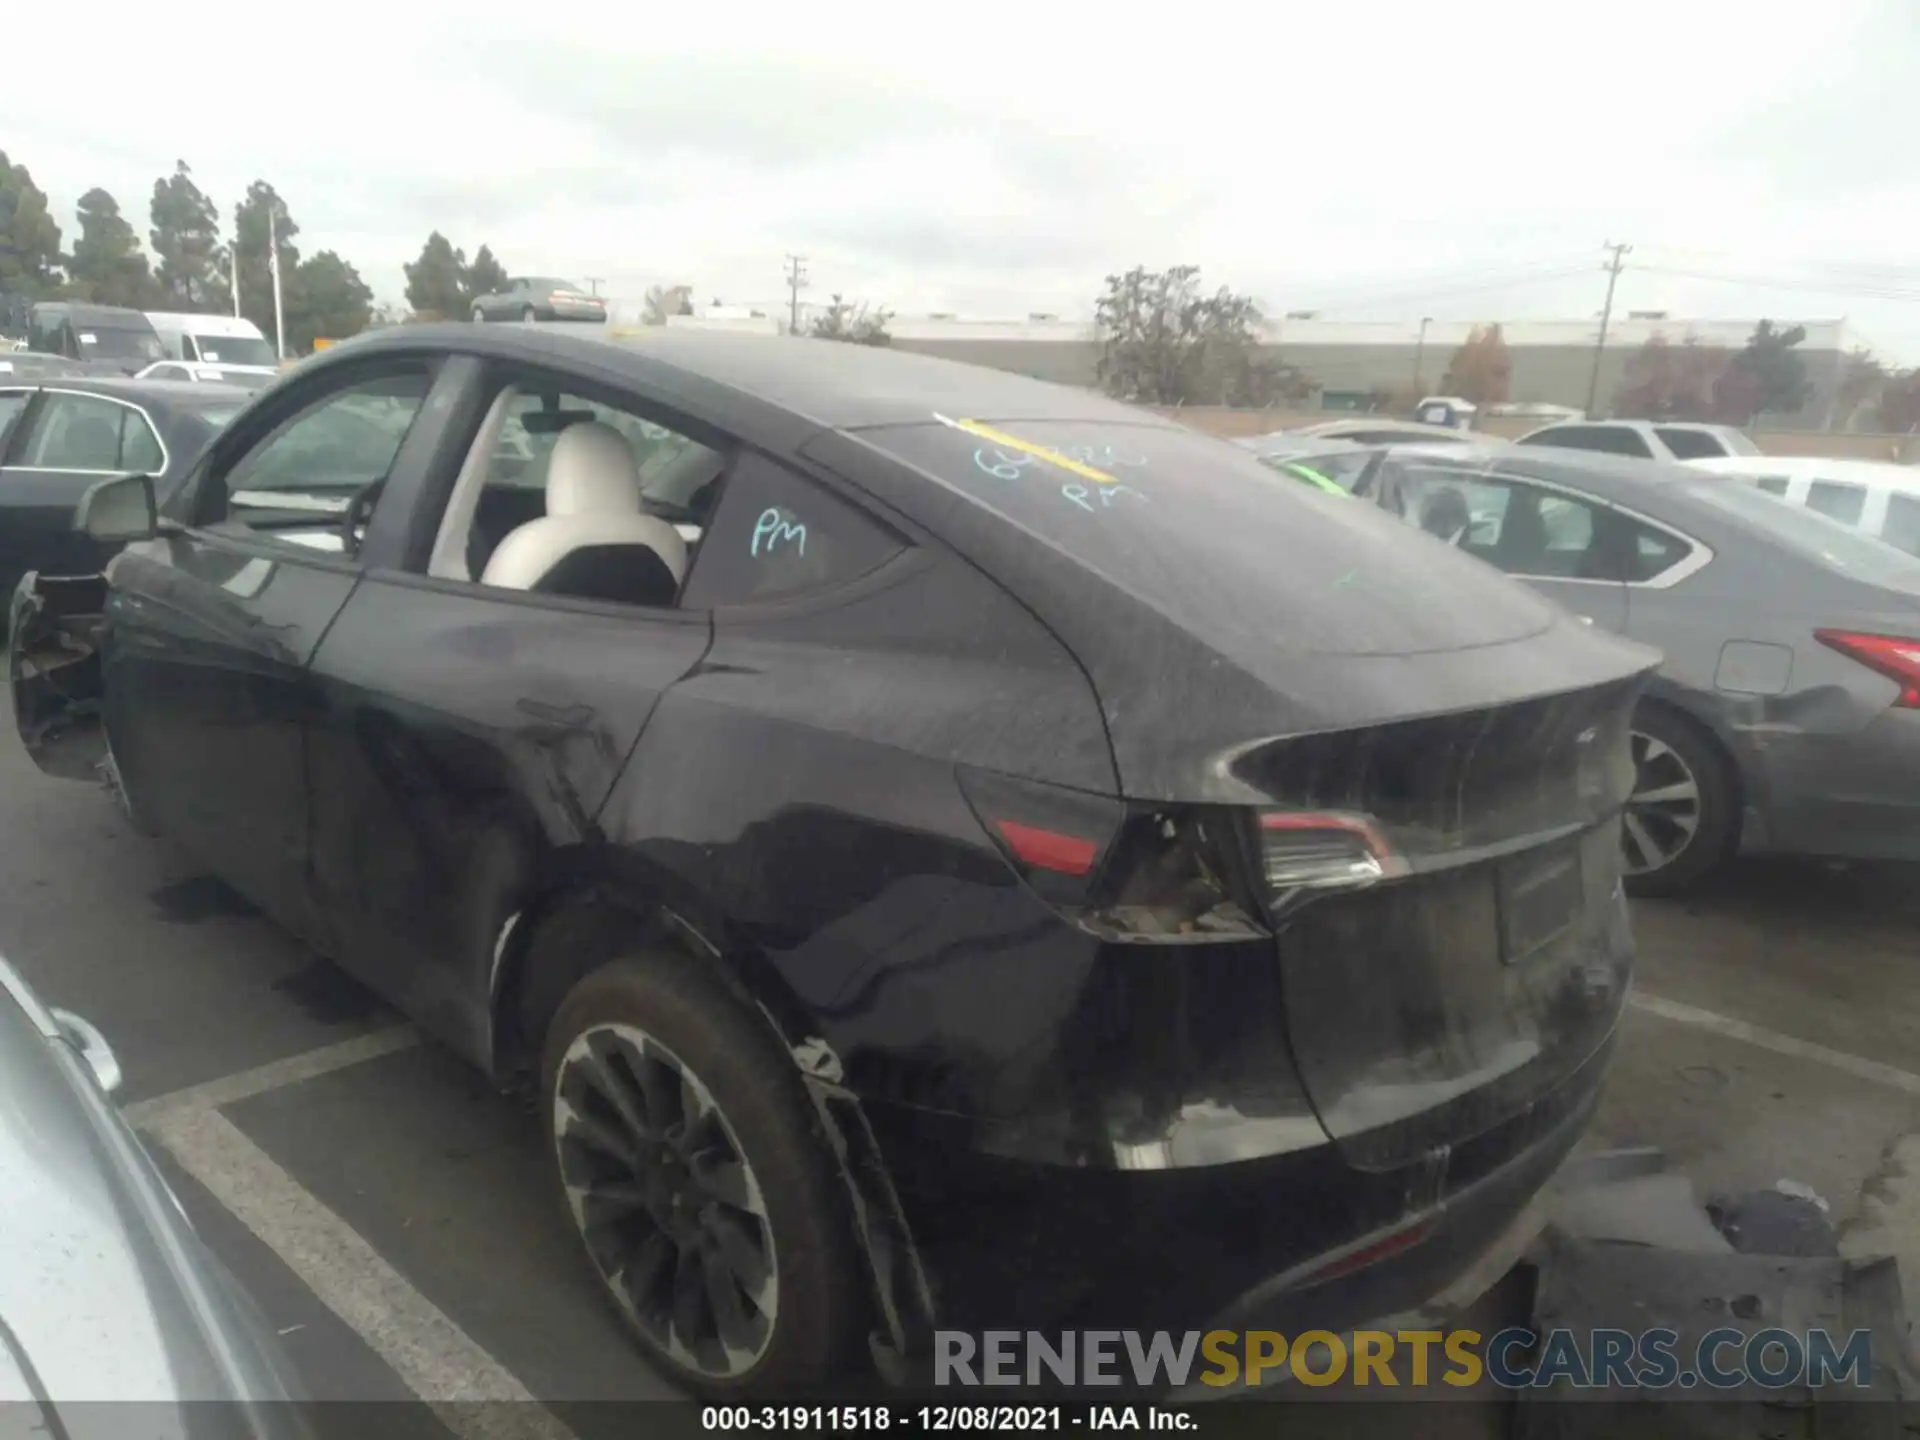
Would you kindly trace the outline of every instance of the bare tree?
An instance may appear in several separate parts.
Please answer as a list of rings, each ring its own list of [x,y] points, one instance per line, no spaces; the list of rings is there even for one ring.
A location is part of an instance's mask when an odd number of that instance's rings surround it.
[[[874,346],[889,346],[892,338],[885,327],[893,317],[891,312],[881,308],[870,308],[864,303],[856,305],[836,293],[825,311],[813,319],[809,333],[816,338]]]
[[[666,325],[672,316],[691,316],[694,312],[691,301],[692,289],[690,285],[681,284],[670,286],[655,285],[649,288],[644,300],[643,323],[652,326]]]

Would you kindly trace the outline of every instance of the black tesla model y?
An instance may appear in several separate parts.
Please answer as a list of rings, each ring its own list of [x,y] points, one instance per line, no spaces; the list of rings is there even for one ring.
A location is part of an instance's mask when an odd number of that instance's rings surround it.
[[[714,1395],[815,1389],[870,1365],[911,1378],[936,1329],[1347,1325],[1434,1293],[1493,1242],[1572,1146],[1594,1103],[1630,975],[1617,828],[1632,774],[1625,731],[1653,654],[1592,630],[1490,569],[1373,510],[1275,476],[1248,452],[1090,393],[885,349],[669,329],[636,343],[510,327],[399,327],[334,347],[252,401],[158,504],[142,476],[97,484],[76,518],[95,538],[128,542],[101,578],[26,578],[13,601],[12,695],[25,743],[48,770],[109,779],[136,824],[168,833],[239,891],[496,1078],[537,1083],[559,1197],[592,1266],[650,1357],[678,1382]]]

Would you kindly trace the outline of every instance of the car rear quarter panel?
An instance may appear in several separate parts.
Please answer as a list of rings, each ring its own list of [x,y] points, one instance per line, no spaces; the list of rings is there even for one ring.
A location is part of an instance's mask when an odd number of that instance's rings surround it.
[[[951,555],[922,552],[894,562],[853,591],[811,606],[716,612],[712,652],[662,698],[605,808],[602,831],[639,879],[665,895],[717,950],[741,958],[757,996],[794,1039],[824,1037],[850,1070],[884,1069],[919,1100],[970,1113],[1005,1108],[1024,1068],[1016,1058],[1054,1030],[1083,985],[1098,946],[1045,908],[1001,859],[959,788],[960,764],[1110,794],[1116,783],[1098,707],[1084,674],[1050,633],[976,570]]]

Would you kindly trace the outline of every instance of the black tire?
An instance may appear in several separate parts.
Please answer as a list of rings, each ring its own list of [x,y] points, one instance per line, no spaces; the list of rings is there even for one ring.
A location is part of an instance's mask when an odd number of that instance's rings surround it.
[[[533,323],[539,318],[536,310],[530,306],[524,308],[521,314],[521,319],[523,323]]]
[[[845,1191],[796,1068],[758,1019],[699,963],[678,952],[658,948],[624,957],[584,977],[565,998],[548,1028],[541,1069],[541,1111],[560,1204],[607,1296],[661,1373],[699,1395],[716,1399],[813,1394],[847,1375],[858,1353],[867,1309],[866,1289],[850,1226]],[[683,1135],[699,1130],[719,1137],[684,1163],[669,1153],[681,1142],[641,1142],[626,1163],[583,1133],[574,1105],[601,1125],[621,1118],[599,1087],[610,1073],[645,1118],[677,1113]],[[681,1337],[705,1334],[697,1304],[690,1325],[680,1325],[678,1287],[687,1269],[700,1270],[705,1319],[718,1331],[721,1300],[707,1271],[723,1253],[735,1315],[750,1317],[754,1346],[728,1351],[717,1337],[689,1346]],[[739,1208],[700,1189],[698,1175],[722,1170],[755,1209]],[[740,1279],[756,1267],[732,1263],[741,1252],[771,1264],[772,1315],[763,1308],[768,1285]],[[673,1065],[683,1078],[677,1093],[660,1087]],[[678,1182],[682,1187],[672,1204],[662,1197]],[[738,1251],[742,1235],[755,1243],[751,1252]],[[654,1283],[633,1279],[645,1265]],[[622,1126],[636,1140],[649,1131]]]
[[[1625,884],[1629,895],[1648,898],[1678,896],[1695,888],[1726,861],[1737,843],[1741,816],[1738,788],[1730,762],[1717,743],[1694,722],[1665,706],[1641,705],[1632,722],[1634,756],[1636,762],[1635,799],[1630,800],[1622,842],[1627,869]],[[1689,780],[1698,798],[1691,835],[1660,864],[1638,869],[1636,855],[1646,851],[1645,836],[1660,844],[1684,828],[1674,820],[1677,802],[1642,798],[1667,793]]]

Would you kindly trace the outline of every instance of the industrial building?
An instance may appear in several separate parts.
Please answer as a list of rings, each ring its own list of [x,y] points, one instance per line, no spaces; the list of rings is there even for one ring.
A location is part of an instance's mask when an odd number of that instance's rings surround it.
[[[1379,393],[1438,392],[1452,356],[1473,330],[1474,321],[1347,321],[1295,316],[1266,322],[1263,344],[1301,371],[1315,387],[1314,405],[1327,410],[1360,409]],[[887,326],[897,348],[981,364],[1061,383],[1094,386],[1100,347],[1092,323],[1038,314],[1023,320],[973,320],[939,315],[893,317]],[[1502,333],[1511,358],[1510,403],[1586,409],[1600,324],[1595,319],[1502,322]],[[1691,338],[1702,345],[1734,352],[1745,346],[1759,320],[1694,320],[1647,312],[1629,312],[1613,317],[1600,359],[1595,411],[1610,414],[1632,354],[1656,334],[1677,345]],[[1813,395],[1799,412],[1765,417],[1776,428],[1828,428],[1846,356],[1862,339],[1850,333],[1845,320],[1774,319],[1776,327],[1804,326],[1807,336],[1795,349],[1804,360]],[[675,319],[672,324],[776,332],[784,325],[784,310],[770,303]]]

